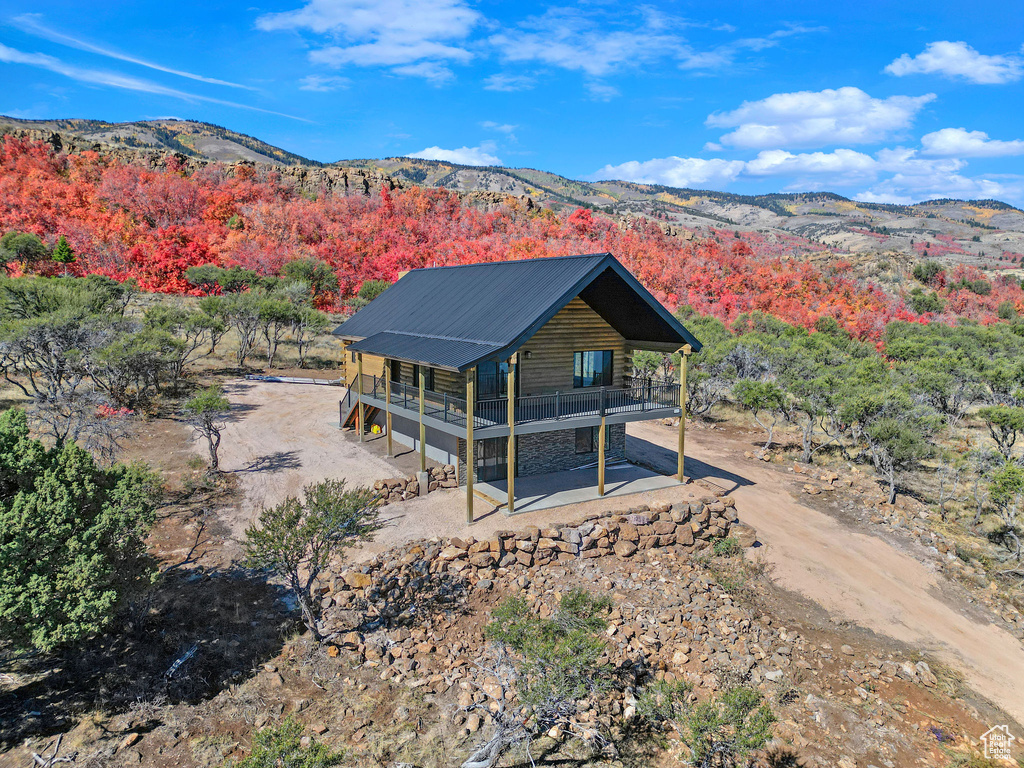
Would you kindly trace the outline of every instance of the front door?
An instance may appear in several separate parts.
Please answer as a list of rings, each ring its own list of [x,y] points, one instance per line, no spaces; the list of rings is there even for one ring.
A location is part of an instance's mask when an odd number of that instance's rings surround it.
[[[486,482],[498,480],[506,480],[508,475],[507,460],[508,439],[503,437],[475,441],[475,452],[477,468],[476,479],[482,482]]]

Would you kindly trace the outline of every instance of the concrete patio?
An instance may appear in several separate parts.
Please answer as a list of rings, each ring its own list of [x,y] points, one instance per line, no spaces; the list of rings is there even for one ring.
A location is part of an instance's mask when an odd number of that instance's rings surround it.
[[[515,478],[515,515],[600,499],[598,492],[598,472],[596,467]],[[605,498],[627,496],[681,485],[674,477],[662,475],[626,462],[620,462],[606,466]],[[475,484],[476,491],[502,506],[507,505],[507,481],[480,482]]]

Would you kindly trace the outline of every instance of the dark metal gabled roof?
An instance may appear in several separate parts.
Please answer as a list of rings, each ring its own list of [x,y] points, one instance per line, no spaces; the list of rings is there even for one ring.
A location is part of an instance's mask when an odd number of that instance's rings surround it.
[[[354,341],[347,349],[461,372],[487,359],[506,359],[576,296],[580,297],[630,342],[663,345],[691,345],[697,352],[702,344],[609,253],[430,268],[411,271],[333,332],[337,335]]]

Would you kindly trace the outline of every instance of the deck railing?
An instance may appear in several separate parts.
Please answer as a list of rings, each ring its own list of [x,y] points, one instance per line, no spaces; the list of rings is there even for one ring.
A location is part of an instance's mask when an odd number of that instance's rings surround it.
[[[679,384],[636,383],[627,388],[602,388],[519,397],[515,401],[515,423],[520,424],[631,412],[644,412],[679,407]],[[467,419],[466,399],[448,394],[429,391],[424,392],[424,415],[458,426],[466,426]],[[474,410],[474,426],[479,428],[508,424],[508,402],[507,398],[477,400]],[[391,404],[408,411],[419,412],[419,387],[398,382],[391,382]],[[386,380],[382,377],[363,374],[363,393],[379,401],[386,399]],[[356,382],[346,397],[346,403],[354,403],[356,395]]]

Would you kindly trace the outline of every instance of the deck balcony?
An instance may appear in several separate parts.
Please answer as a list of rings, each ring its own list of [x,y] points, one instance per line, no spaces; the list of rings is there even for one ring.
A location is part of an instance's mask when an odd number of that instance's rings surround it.
[[[604,415],[608,424],[679,416],[679,385],[674,383],[653,383],[643,382],[624,388],[589,388],[549,394],[516,397],[514,405],[515,433],[520,434],[551,431],[598,425]],[[382,410],[389,401],[392,413],[418,421],[420,409],[419,388],[397,382],[391,382],[390,401],[387,400],[387,381],[382,377],[362,375],[364,405]],[[426,425],[464,438],[467,425],[466,399],[448,394],[425,391],[423,399],[423,420]],[[507,398],[476,400],[473,420],[475,440],[509,435],[509,410]],[[357,405],[357,382],[354,381],[340,404],[342,424]]]

